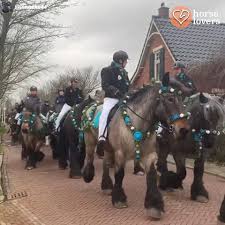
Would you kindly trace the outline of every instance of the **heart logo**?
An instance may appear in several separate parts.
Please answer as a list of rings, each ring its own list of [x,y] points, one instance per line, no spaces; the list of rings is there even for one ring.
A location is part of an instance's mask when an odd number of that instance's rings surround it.
[[[181,6],[174,8],[171,12],[170,17],[171,23],[175,26],[179,28],[184,28],[186,27],[191,23],[192,19],[192,13],[190,9],[186,7],[182,6]]]
[[[177,10],[173,11],[173,16],[179,23],[181,26],[190,16],[190,12],[187,10]]]

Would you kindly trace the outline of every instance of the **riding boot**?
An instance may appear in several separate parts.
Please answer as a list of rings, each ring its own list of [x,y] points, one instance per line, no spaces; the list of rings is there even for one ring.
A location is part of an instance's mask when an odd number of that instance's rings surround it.
[[[104,156],[104,151],[106,143],[106,140],[104,139],[100,139],[97,144],[97,147],[96,152],[99,157],[99,158],[103,158]]]

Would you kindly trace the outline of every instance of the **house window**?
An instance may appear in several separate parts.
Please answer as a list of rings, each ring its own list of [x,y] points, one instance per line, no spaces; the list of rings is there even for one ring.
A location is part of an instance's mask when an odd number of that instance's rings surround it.
[[[154,77],[156,81],[160,80],[160,50],[156,50],[158,51],[154,52],[154,56],[155,54],[154,59],[155,59],[154,62]]]
[[[153,50],[150,55],[150,62],[149,66],[150,66],[149,70],[150,74],[150,80],[160,81],[161,80],[164,73],[165,61],[165,51],[164,47],[160,46],[157,48],[153,49]]]

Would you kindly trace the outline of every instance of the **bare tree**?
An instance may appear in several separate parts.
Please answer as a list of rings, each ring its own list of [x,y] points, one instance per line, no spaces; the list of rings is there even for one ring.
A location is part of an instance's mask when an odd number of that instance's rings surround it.
[[[40,90],[39,91],[39,95],[42,100],[49,100],[53,104],[56,97],[58,89],[62,88],[65,89],[69,84],[71,78],[77,78],[80,84],[80,87],[82,91],[85,96],[100,88],[100,78],[99,71],[94,71],[93,67],[87,67],[89,68],[79,69],[75,69],[71,68],[66,70],[65,73],[57,75],[57,79],[50,81]]]
[[[198,90],[201,91],[210,92],[215,88],[220,89],[224,89],[225,91],[225,50],[224,52],[225,47],[225,43],[224,43],[221,48],[217,55],[210,55],[208,61],[196,63],[192,65],[191,64],[187,72],[193,79],[195,83]]]
[[[0,98],[9,90],[19,83],[32,76],[38,75],[43,71],[49,69],[44,60],[46,53],[50,50],[52,41],[56,38],[68,35],[63,26],[55,24],[54,17],[62,12],[62,10],[70,4],[68,0],[12,0],[12,6],[13,12],[6,13],[2,13],[2,20],[0,19],[0,64]]]

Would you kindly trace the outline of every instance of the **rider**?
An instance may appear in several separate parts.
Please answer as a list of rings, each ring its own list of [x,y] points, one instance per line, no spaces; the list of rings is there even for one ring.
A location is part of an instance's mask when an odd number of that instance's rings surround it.
[[[24,106],[27,111],[33,112],[39,114],[40,114],[41,104],[40,98],[38,96],[37,87],[33,86],[30,89],[30,94],[25,98],[24,102]]]
[[[193,93],[196,92],[196,88],[193,81],[185,72],[186,67],[182,62],[178,61],[176,61],[173,66],[173,68],[175,72],[175,79],[183,84],[186,88],[190,89],[190,91],[189,95],[195,94]]]
[[[41,101],[40,100],[37,94],[37,87],[33,86],[30,89],[30,95],[29,93],[25,99],[21,101],[21,103],[24,107],[25,110],[39,114],[40,114]],[[20,119],[18,119],[17,124],[16,134],[19,134],[20,130],[20,129],[22,122]],[[20,114],[21,116],[21,111]]]
[[[58,91],[58,95],[55,100],[55,111],[56,113],[60,113],[60,112],[62,108],[65,103],[65,98],[64,91],[61,87]]]
[[[101,72],[102,86],[102,88],[105,92],[105,96],[103,105],[103,109],[100,117],[99,124],[99,138],[97,152],[99,155],[103,155],[103,148],[106,141],[107,135],[107,122],[108,116],[111,110],[128,91],[130,84],[127,71],[125,69],[128,59],[129,58],[127,53],[123,51],[118,51],[114,53],[113,57],[113,61],[110,66],[103,68]]]
[[[83,96],[82,92],[79,88],[79,83],[77,79],[76,78],[72,78],[70,81],[70,86],[66,88],[65,93],[65,103],[62,108],[62,109],[57,118],[55,124],[55,130],[57,131],[59,127],[60,123],[62,119],[65,115],[73,106],[82,102],[83,100]]]

